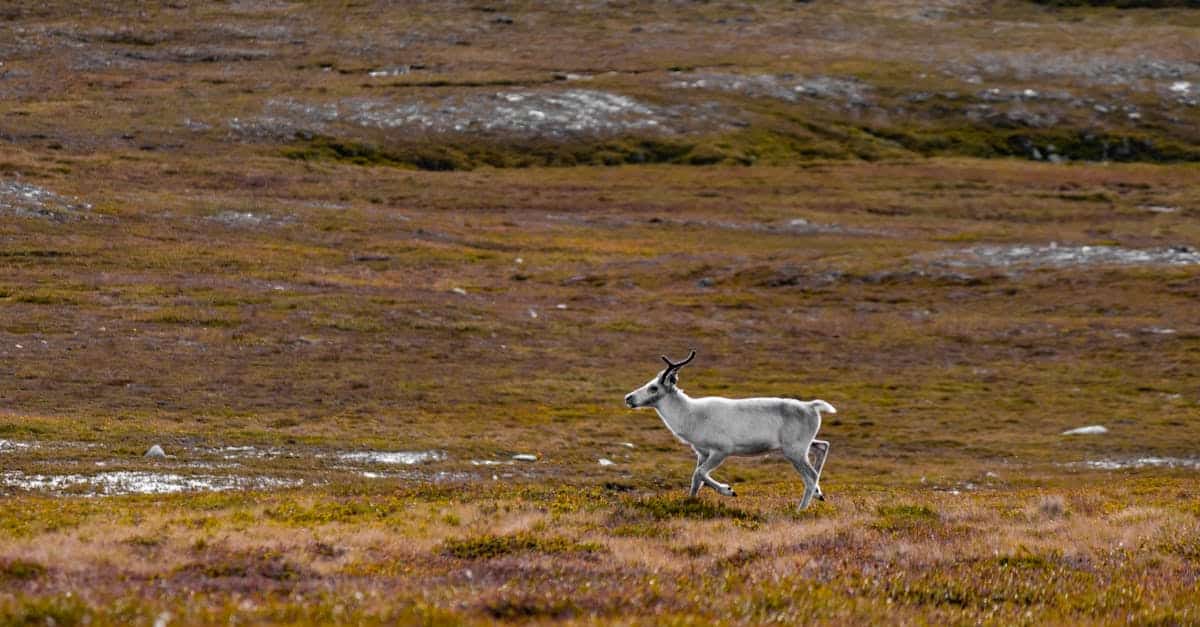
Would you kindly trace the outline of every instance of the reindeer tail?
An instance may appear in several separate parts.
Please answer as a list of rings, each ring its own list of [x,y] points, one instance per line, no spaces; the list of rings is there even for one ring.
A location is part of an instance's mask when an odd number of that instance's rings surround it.
[[[810,407],[814,408],[819,412],[823,412],[832,414],[837,413],[835,408],[824,400],[816,399],[808,403]]]

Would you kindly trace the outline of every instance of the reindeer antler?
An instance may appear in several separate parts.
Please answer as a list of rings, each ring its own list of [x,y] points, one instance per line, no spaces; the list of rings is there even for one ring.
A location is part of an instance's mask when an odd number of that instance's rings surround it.
[[[669,366],[665,369],[660,377],[660,383],[665,385],[667,377],[672,373],[678,370],[692,361],[696,355],[696,351],[691,349],[688,357],[682,361],[678,362],[672,362],[669,358],[664,355],[661,356],[662,360]]]

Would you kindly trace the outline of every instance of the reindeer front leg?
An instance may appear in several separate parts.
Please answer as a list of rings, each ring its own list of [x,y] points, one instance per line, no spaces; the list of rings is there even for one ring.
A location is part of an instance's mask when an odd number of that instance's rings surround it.
[[[728,455],[727,453],[715,450],[709,452],[707,459],[696,469],[701,472],[701,476],[703,481],[719,493],[725,496],[736,496],[736,494],[729,485],[723,484],[713,479],[709,474],[711,472],[721,465]]]
[[[688,497],[693,498],[697,496],[700,488],[703,483],[702,467],[709,453],[696,449],[697,459],[697,464],[692,476],[691,486]]]

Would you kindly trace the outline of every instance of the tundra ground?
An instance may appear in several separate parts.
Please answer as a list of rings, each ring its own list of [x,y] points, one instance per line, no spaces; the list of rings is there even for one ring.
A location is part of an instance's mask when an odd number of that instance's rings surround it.
[[[95,8],[32,2],[0,8],[0,354],[0,624],[481,623],[496,621],[662,624],[761,623],[1195,623],[1200,551],[1200,319],[1200,188],[1193,90],[1196,11],[1053,8],[1022,2],[866,3],[860,12],[825,3],[624,4],[562,12],[549,4],[399,6],[256,2]],[[837,407],[820,432],[833,446],[821,483],[829,500],[798,513],[802,481],[781,457],[732,459],[714,473],[740,496],[685,499],[693,458],[651,412],[625,409],[623,396],[693,346],[700,355],[680,376],[690,395],[821,397]],[[1126,47],[1101,50],[1094,33],[1122,37]],[[1087,425],[1104,425],[1104,434],[1061,435]],[[1024,43],[999,48],[990,28]],[[155,443],[168,457],[141,457]],[[587,63],[554,55],[575,49]]]

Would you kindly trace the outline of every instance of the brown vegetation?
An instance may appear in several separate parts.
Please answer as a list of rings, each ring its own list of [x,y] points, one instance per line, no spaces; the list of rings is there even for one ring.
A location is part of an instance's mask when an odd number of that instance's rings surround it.
[[[0,624],[301,623],[488,623],[496,620],[646,623],[1194,623],[1200,528],[1198,473],[1200,194],[1195,11],[1044,7],[1032,2],[889,2],[557,5],[553,3],[6,3],[0,19]],[[733,459],[716,472],[740,497],[684,499],[692,458],[651,413],[627,411],[620,399],[657,370],[659,353],[699,350],[681,383],[691,394],[820,396],[839,408],[820,431],[833,445],[821,484],[830,501],[796,512],[802,484],[782,458]],[[1106,425],[1105,435],[1059,435],[1082,425]],[[367,451],[425,452],[380,460]],[[169,458],[141,457],[156,442]]]

